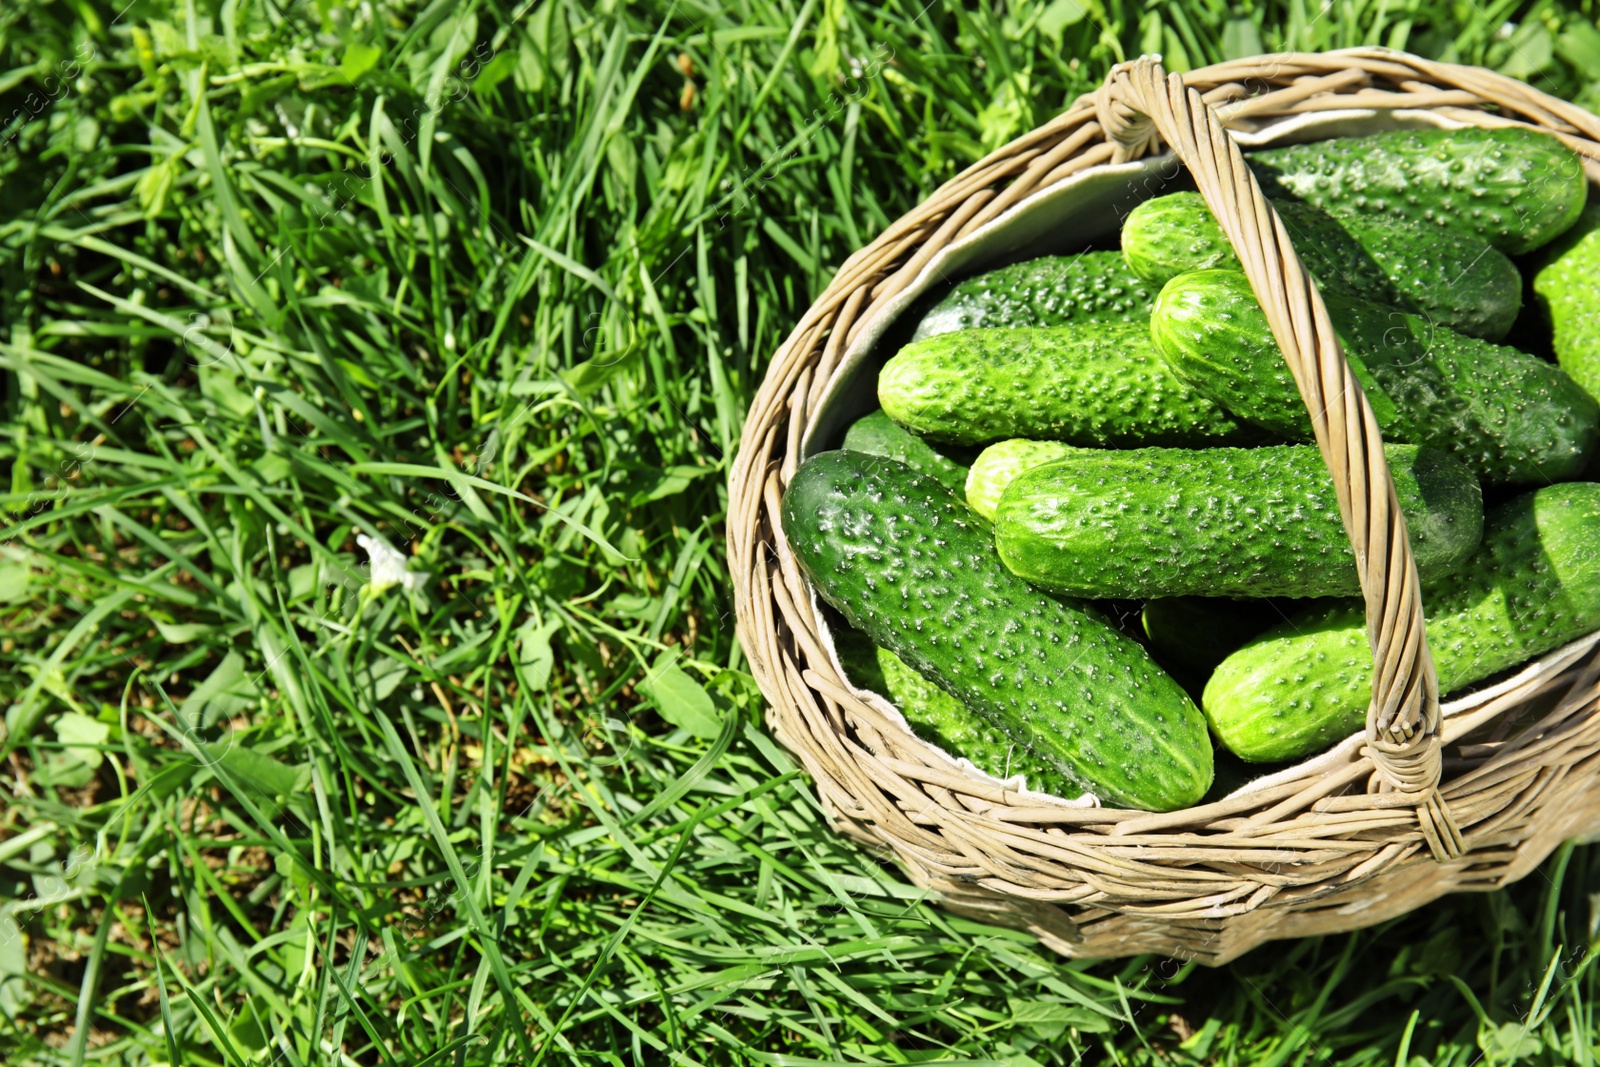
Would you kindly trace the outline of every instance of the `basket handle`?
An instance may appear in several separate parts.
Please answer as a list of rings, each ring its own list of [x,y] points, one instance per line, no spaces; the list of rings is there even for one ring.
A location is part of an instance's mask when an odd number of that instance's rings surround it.
[[[1375,669],[1372,698],[1367,714],[1367,752],[1377,768],[1368,790],[1415,794],[1420,829],[1436,860],[1455,858],[1463,853],[1462,837],[1438,789],[1442,767],[1437,677],[1426,642],[1416,566],[1373,411],[1343,354],[1321,295],[1292,246],[1286,230],[1223,125],[1195,90],[1186,88],[1179,75],[1167,75],[1157,58],[1147,56],[1114,67],[1094,97],[1097,119],[1113,149],[1113,162],[1124,162],[1149,153],[1163,141],[1185,165],[1237,254],[1311,416],[1315,439],[1334,482],[1341,517],[1356,557]]]

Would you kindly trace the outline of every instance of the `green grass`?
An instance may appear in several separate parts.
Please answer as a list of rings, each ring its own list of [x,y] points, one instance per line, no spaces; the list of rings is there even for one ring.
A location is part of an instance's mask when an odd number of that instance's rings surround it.
[[[1271,48],[1323,49],[1374,41],[1509,70],[1561,95],[1600,105],[1596,3],[1351,0],[1234,4],[1060,0],[1049,7],[902,3],[541,3],[10,0],[0,11],[0,451],[6,527],[0,538],[0,1059],[9,1064],[1061,1063],[1412,1064],[1592,1063],[1600,851],[1568,848],[1511,891],[1452,899],[1374,931],[1265,948],[1216,973],[1155,959],[1069,964],[1012,933],[955,918],[827,828],[805,777],[760,728],[761,702],[733,638],[722,528],[728,460],[767,358],[843,258],[971,160],[1054,114],[1119,59],[1158,49],[1175,68]],[[419,589],[373,587],[360,536],[386,538],[428,577]]]

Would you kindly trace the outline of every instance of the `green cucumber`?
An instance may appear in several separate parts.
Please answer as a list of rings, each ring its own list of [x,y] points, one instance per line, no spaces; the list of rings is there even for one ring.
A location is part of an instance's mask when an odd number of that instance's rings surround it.
[[[1367,395],[1386,440],[1431,445],[1452,452],[1488,484],[1540,484],[1579,476],[1594,449],[1600,424],[1596,403],[1559,368],[1527,353],[1430,326],[1415,315],[1330,295],[1325,300],[1350,364]],[[1150,324],[1156,348],[1174,372],[1238,417],[1291,440],[1311,440],[1311,422],[1283,356],[1243,273],[1210,269],[1178,276],[1164,286]]]
[[[1423,314],[1432,321],[1467,335],[1499,340],[1511,329],[1521,307],[1522,280],[1511,260],[1476,236],[1379,215],[1325,211],[1306,203],[1273,201],[1305,266],[1315,275],[1323,292],[1358,298]],[[1145,201],[1129,214],[1122,232],[1122,250],[1133,273],[1157,286],[1184,272],[1214,268],[1243,269],[1218,223],[1198,193],[1180,192]]]
[[[1118,252],[1097,251],[1068,256],[1042,257],[1003,267],[962,281],[922,317],[913,335],[912,341],[968,328],[1049,327],[1078,322],[1147,322],[1157,289],[1130,272]]]
[[[1069,798],[1079,792],[1077,785],[1043,764],[1025,761],[1024,754],[1011,738],[968,710],[965,705],[911,669],[890,650],[873,645],[863,633],[845,627],[835,632],[835,645],[850,681],[858,687],[880,693],[900,710],[915,735],[957,757],[965,758],[981,772],[1003,781],[1021,773],[1028,790]]]
[[[985,448],[972,463],[965,486],[965,496],[969,507],[985,519],[992,521],[1001,495],[1007,486],[1024,470],[1063,458],[1077,450],[1074,446],[1052,441],[1037,441],[1015,438],[998,442]]]
[[[1600,628],[1600,484],[1566,483],[1524,493],[1489,511],[1481,549],[1455,574],[1431,587],[1424,595],[1427,638],[1442,694],[1448,694]],[[1248,760],[1262,762],[1296,757],[1318,750],[1362,728],[1371,694],[1372,663],[1362,603],[1346,601],[1298,615],[1259,636],[1220,664],[1204,690],[1203,704],[1214,734],[1229,750]]]
[[[883,366],[877,383],[880,406],[893,420],[920,435],[955,444],[983,444],[1010,437],[1056,440],[1084,446],[1132,447],[1142,445],[1200,446],[1254,441],[1262,436],[1169,371],[1154,351],[1146,325],[1107,323],[1035,329],[975,329],[948,333],[906,345]]]
[[[1131,598],[1194,595],[1248,597],[1312,597],[1360,594],[1356,561],[1341,520],[1334,487],[1319,451],[1311,445],[1248,449],[1079,450],[1067,458],[1021,472],[1001,496],[994,520],[996,548],[1006,568],[1037,587],[1070,596]],[[1451,573],[1474,552],[1482,533],[1483,511],[1480,484],[1462,464],[1441,451],[1407,445],[1384,446],[1423,581]]]
[[[1550,254],[1534,276],[1533,285],[1536,300],[1549,318],[1553,336],[1553,347],[1560,366],[1591,396],[1600,399],[1600,203],[1586,210],[1575,227],[1546,250]]]
[[[938,481],[894,460],[838,450],[813,456],[796,470],[781,501],[782,525],[794,557],[819,594],[859,629],[1015,742],[1029,763],[1043,766],[1108,803],[1148,810],[1169,810],[1188,806],[1203,796],[1212,778],[1212,754],[1203,719],[1192,701],[1137,643],[1118,633],[1091,609],[1042,594],[1005,570],[995,555],[987,528]]]
[[[842,447],[847,450],[893,458],[934,477],[958,494],[964,492],[971,460],[959,450],[931,444],[900,426],[879,409],[859,419],[846,432]]]
[[[1490,129],[1473,127],[1455,130],[1397,130],[1361,137],[1341,138],[1252,152],[1246,158],[1268,197],[1302,200],[1320,207],[1398,217],[1475,234],[1506,254],[1523,254],[1551,240],[1571,226],[1582,209],[1587,189],[1581,158],[1549,133],[1516,127]]]
[[[869,690],[890,697],[877,656],[877,646],[862,632],[846,625],[831,625],[830,630],[838,659],[847,680],[858,689]]]
[[[1203,680],[1216,666],[1249,640],[1281,620],[1283,616],[1275,601],[1195,596],[1152,598],[1143,605],[1142,625],[1146,635],[1161,660],[1198,673]]]

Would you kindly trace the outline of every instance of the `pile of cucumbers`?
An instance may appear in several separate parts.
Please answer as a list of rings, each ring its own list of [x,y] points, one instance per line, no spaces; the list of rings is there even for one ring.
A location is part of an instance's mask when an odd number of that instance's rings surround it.
[[[1179,809],[1245,779],[1246,765],[1301,759],[1363,728],[1373,672],[1354,555],[1301,398],[1232,248],[1198,194],[1176,191],[1141,203],[1123,222],[1119,249],[1028,260],[960,282],[927,312],[877,377],[878,409],[851,426],[840,447],[801,463],[782,498],[782,523],[791,551],[820,596],[844,617],[833,638],[851,683],[891,699],[916,733],[983,772],[1042,793],[1152,811]],[[1402,131],[1259,151],[1247,157],[1324,295],[1347,356],[1376,414],[1423,586],[1428,639],[1443,694],[1455,693],[1600,627],[1600,209],[1585,210],[1587,185],[1579,158],[1552,136],[1521,128]]]

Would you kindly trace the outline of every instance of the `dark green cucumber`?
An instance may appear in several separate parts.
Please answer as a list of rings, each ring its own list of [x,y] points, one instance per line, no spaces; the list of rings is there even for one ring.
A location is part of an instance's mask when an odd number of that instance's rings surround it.
[[[981,444],[1012,437],[1057,440],[1084,446],[1132,447],[1142,445],[1198,446],[1250,442],[1262,437],[1169,371],[1154,351],[1146,325],[1107,323],[1036,329],[975,329],[944,334],[907,345],[884,365],[877,384],[880,404],[893,420],[920,435],[955,444]]]
[[[1249,640],[1282,620],[1283,616],[1275,601],[1259,599],[1237,599],[1197,596],[1153,598],[1144,603],[1141,622],[1146,635],[1161,660],[1198,673],[1203,680],[1217,665]]]
[[[1427,638],[1442,694],[1447,694],[1600,629],[1600,484],[1568,483],[1525,493],[1489,510],[1481,549],[1455,574],[1427,589],[1424,598]],[[1362,604],[1347,600],[1298,615],[1253,640],[1218,666],[1204,692],[1204,708],[1215,735],[1229,750],[1252,762],[1288,759],[1316,751],[1362,728],[1371,694],[1372,663]]]
[[[969,507],[984,518],[992,521],[1000,498],[1006,487],[1024,470],[1060,459],[1076,451],[1077,447],[1057,442],[1015,438],[998,442],[985,448],[972,463],[965,487],[965,497]]]
[[[1151,286],[1132,274],[1117,252],[1097,251],[1070,256],[1042,257],[1003,267],[962,281],[920,320],[912,341],[969,328],[1050,327],[1079,322],[1147,322],[1158,286]]]
[[[846,625],[835,625],[830,627],[835,651],[847,681],[859,689],[869,690],[888,697],[887,686],[877,656],[877,646],[862,632]]]
[[[1151,810],[1187,807],[1204,794],[1212,776],[1212,755],[1203,720],[1193,703],[1136,642],[1121,635],[1091,609],[1043,595],[1006,571],[994,554],[989,532],[967,507],[937,481],[893,460],[842,451],[818,454],[799,466],[782,500],[782,525],[795,558],[820,595],[859,629],[1011,739],[1031,764],[1040,764],[1108,803]]]
[[[1386,440],[1431,445],[1452,452],[1488,484],[1540,484],[1579,476],[1594,449],[1600,424],[1596,403],[1559,368],[1524,352],[1455,333],[1399,311],[1331,295],[1325,299],[1348,358],[1371,403]],[[1291,440],[1311,440],[1311,421],[1262,311],[1242,273],[1212,269],[1178,276],[1164,286],[1150,325],[1157,349],[1174,372],[1238,417]]]
[[[1001,496],[994,520],[996,547],[1005,567],[1036,586],[1070,596],[1132,598],[1195,595],[1249,597],[1310,597],[1360,594],[1356,562],[1340,517],[1334,487],[1319,451],[1311,445],[1245,449],[1078,450],[1066,458],[1021,472]],[[1482,536],[1482,489],[1470,471],[1442,451],[1407,445],[1384,446],[1423,581],[1450,573],[1472,554]]]
[[[1316,277],[1323,292],[1358,298],[1415,312],[1463,334],[1497,340],[1509,331],[1521,308],[1522,280],[1511,260],[1477,236],[1380,215],[1325,211],[1309,204],[1280,200],[1273,202],[1304,264]],[[1132,210],[1122,230],[1122,250],[1131,271],[1157,287],[1184,272],[1216,268],[1243,269],[1218,223],[1198,193],[1180,192],[1149,200]]]
[[[962,450],[932,444],[903,428],[880,410],[859,418],[847,431],[842,447],[847,450],[893,458],[934,477],[958,494],[965,492],[970,459]]]
[[[1027,789],[1052,795],[1071,797],[1080,791],[1077,785],[1045,765],[1026,760],[1026,755],[1008,735],[968,710],[965,705],[911,669],[891,651],[875,646],[863,633],[847,628],[835,633],[835,641],[840,660],[853,685],[882,694],[902,712],[914,734],[951,755],[967,759],[978,771],[1003,780],[1022,774]]]
[[[1552,329],[1554,350],[1561,367],[1591,396],[1600,399],[1600,202],[1586,210],[1575,227],[1546,250],[1548,255],[1534,276],[1533,287],[1536,299],[1548,317]]]
[[[1470,128],[1455,130],[1401,130],[1360,137],[1334,139],[1249,153],[1247,160],[1268,197],[1302,200],[1320,207],[1398,217],[1475,234],[1503,252],[1516,255],[1541,246],[1570,227],[1582,209],[1587,189],[1581,158],[1550,134],[1523,128]]]

